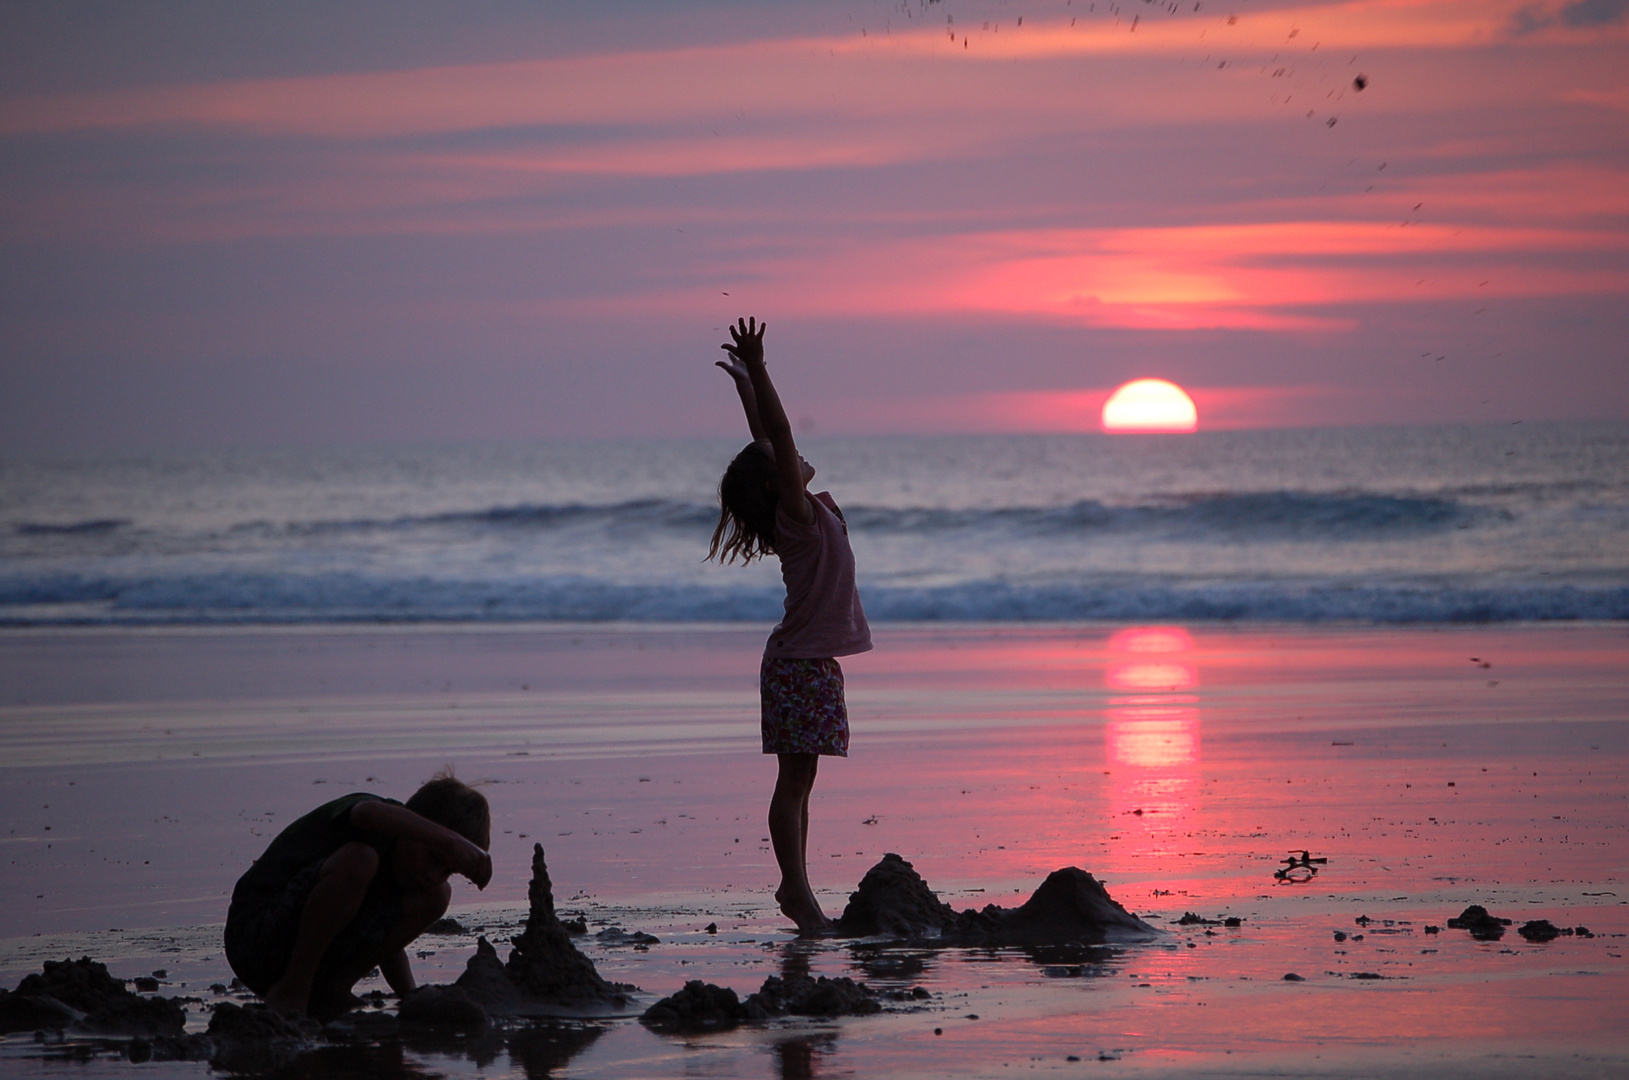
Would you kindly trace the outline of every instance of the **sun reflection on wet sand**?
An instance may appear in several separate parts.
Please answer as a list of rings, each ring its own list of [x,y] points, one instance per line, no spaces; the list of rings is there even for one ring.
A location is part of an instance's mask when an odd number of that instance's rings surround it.
[[[1201,732],[1198,667],[1193,660],[1195,649],[1191,634],[1179,627],[1148,626],[1119,629],[1108,641],[1104,679],[1109,689],[1130,692],[1109,697],[1104,710],[1105,761],[1110,779],[1106,826],[1119,842],[1113,847],[1115,863],[1123,865],[1127,860],[1158,860],[1178,857],[1179,839],[1197,812],[1196,802],[1200,794]]]
[[[202,685],[194,701],[12,707],[0,802],[18,831],[6,854],[35,888],[8,898],[16,938],[0,942],[0,972],[9,984],[60,955],[99,954],[122,975],[162,967],[195,987],[226,979],[214,928],[116,933],[107,926],[187,927],[217,919],[233,876],[295,812],[352,787],[396,794],[445,763],[418,732],[457,723],[460,771],[483,781],[496,813],[493,888],[455,894],[461,921],[508,932],[522,906],[531,844],[544,842],[568,908],[661,938],[648,953],[584,942],[605,975],[662,995],[697,977],[748,992],[770,973],[845,975],[889,988],[927,987],[933,999],[900,1015],[707,1038],[714,1075],[993,1075],[1010,1065],[1104,1056],[1161,1076],[1229,1068],[1247,1055],[1288,1076],[1319,1054],[1337,1077],[1371,1076],[1388,1053],[1421,1076],[1428,1054],[1464,1075],[1521,1076],[1514,1053],[1543,1053],[1531,1076],[1575,1059],[1621,1067],[1625,923],[1623,783],[1629,746],[1621,627],[1398,630],[1082,626],[878,630],[879,650],[849,663],[854,756],[822,765],[810,845],[811,878],[832,911],[882,852],[902,852],[956,908],[1020,904],[1051,869],[1086,868],[1124,905],[1172,932],[1151,945],[1070,958],[882,943],[793,942],[769,899],[775,864],[760,823],[774,763],[757,752],[754,689],[739,677],[762,643],[756,632],[348,636],[322,639],[354,683],[386,683],[381,656],[410,675],[490,671],[487,683],[446,693],[219,700]],[[549,1031],[508,1043],[510,1068],[550,1067],[556,1043],[584,1076],[687,1075],[698,1051],[622,1021],[578,1046]],[[279,640],[152,636],[128,648],[150,668],[272,653]],[[1541,918],[1594,932],[1536,944],[1511,931],[1492,943],[1440,925],[1470,902],[1518,921]],[[432,942],[414,962],[424,981],[451,981],[474,946],[469,935]],[[1271,875],[1289,850],[1329,858],[1311,884],[1281,886]],[[486,1064],[416,1048],[408,1057],[454,1075],[498,1075]],[[504,689],[509,654],[554,692],[526,698]],[[648,698],[621,685],[637,650]],[[102,845],[117,844],[130,863],[109,875]],[[121,750],[86,756],[73,748],[97,742]],[[1182,926],[1186,910],[1214,921]],[[261,739],[290,744],[273,757]]]

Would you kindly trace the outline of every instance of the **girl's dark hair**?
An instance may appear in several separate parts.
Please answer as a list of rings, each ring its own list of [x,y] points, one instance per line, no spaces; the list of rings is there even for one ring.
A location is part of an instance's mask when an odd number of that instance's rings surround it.
[[[490,844],[490,810],[486,799],[481,794],[459,780],[448,765],[438,772],[406,801],[406,807],[419,815],[462,835],[483,849],[488,849]]]
[[[707,558],[730,564],[739,556],[744,565],[761,556],[775,554],[774,528],[779,496],[775,461],[755,442],[739,452],[724,472],[719,484],[720,516],[712,536]]]

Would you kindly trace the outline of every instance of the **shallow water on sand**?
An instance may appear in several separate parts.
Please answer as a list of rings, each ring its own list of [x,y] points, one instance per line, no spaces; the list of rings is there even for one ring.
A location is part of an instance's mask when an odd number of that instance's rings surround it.
[[[455,914],[500,940],[521,917],[531,844],[545,844],[561,908],[663,939],[645,953],[587,945],[604,974],[661,995],[696,977],[751,992],[766,975],[801,967],[934,994],[912,1010],[838,1022],[800,1021],[696,1039],[662,1038],[621,1020],[579,1037],[536,1032],[499,1045],[409,1048],[403,1066],[461,1074],[605,1076],[990,1075],[1020,1069],[1211,1074],[1418,1073],[1609,1075],[1629,1059],[1615,1016],[1629,989],[1625,823],[1629,821],[1629,636],[1611,626],[1417,631],[1096,627],[886,629],[875,653],[846,661],[855,734],[852,758],[824,763],[814,802],[810,873],[833,914],[866,868],[888,851],[901,852],[956,907],[1019,903],[1052,868],[1078,864],[1171,935],[1157,943],[1080,956],[793,940],[769,902],[775,872],[760,820],[773,772],[754,745],[756,629],[244,632],[236,634],[37,634],[9,636],[0,729],[0,806],[5,823],[0,978],[7,986],[51,956],[93,954],[127,977],[164,967],[172,994],[228,980],[217,937],[231,883],[282,824],[317,802],[356,788],[402,795],[446,760],[485,786],[494,808],[496,878],[487,893],[456,889]],[[1481,942],[1441,925],[1471,902],[1513,919],[1587,927],[1597,936]],[[420,981],[453,979],[474,947],[469,935],[418,942]],[[48,1070],[52,1050],[13,1036],[0,1057],[5,1069]],[[1305,884],[1274,880],[1282,859],[1301,850],[1330,860]],[[1174,925],[1186,911],[1242,919],[1237,928]]]

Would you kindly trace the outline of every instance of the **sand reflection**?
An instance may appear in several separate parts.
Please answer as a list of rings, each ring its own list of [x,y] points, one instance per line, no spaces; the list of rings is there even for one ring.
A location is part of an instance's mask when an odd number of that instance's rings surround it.
[[[1107,699],[1105,732],[1106,758],[1112,779],[1110,812],[1114,828],[1133,843],[1126,853],[1132,856],[1162,856],[1194,809],[1201,753],[1201,722],[1197,694],[1199,679],[1193,638],[1182,627],[1128,627],[1111,636],[1105,678],[1110,689],[1124,692]]]

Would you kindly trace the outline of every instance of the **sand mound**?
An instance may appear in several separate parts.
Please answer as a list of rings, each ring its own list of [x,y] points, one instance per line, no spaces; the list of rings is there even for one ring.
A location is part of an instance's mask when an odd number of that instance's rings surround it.
[[[743,1022],[756,1022],[787,1014],[820,1017],[874,1014],[883,1009],[875,991],[846,977],[830,978],[795,975],[784,978],[773,976],[766,978],[760,990],[743,1000],[732,989],[694,980],[687,983],[679,992],[652,1005],[641,1017],[641,1022],[655,1030],[672,1033],[693,1033],[731,1029]]]
[[[261,1041],[280,1039],[303,1041],[316,1031],[314,1024],[285,1016],[259,1004],[243,1007],[230,1002],[221,1002],[214,1006],[207,1032],[210,1037],[228,1040]]]
[[[890,852],[866,873],[834,928],[840,936],[934,937],[948,944],[1038,944],[1152,940],[1161,932],[1125,910],[1089,873],[1071,866],[1053,872],[1022,907],[1013,910],[991,905],[981,911],[967,910],[957,913],[939,899],[908,861]]]
[[[880,1012],[882,1007],[875,992],[865,985],[846,977],[829,978],[794,975],[784,979],[773,976],[767,977],[759,992],[749,997],[745,1005],[750,1011],[755,1006],[771,1016],[787,1014],[822,1017],[871,1014]]]
[[[653,1004],[640,1017],[641,1023],[656,1030],[678,1033],[691,1033],[723,1030],[734,1027],[748,1017],[735,990],[692,979],[678,992]]]
[[[401,1001],[398,1010],[399,1021],[403,1024],[466,1028],[483,1026],[487,1021],[487,1013],[481,1004],[474,1000],[467,990],[460,986],[427,985],[420,987]]]
[[[1505,927],[1511,925],[1512,920],[1492,917],[1482,905],[1469,905],[1458,917],[1447,919],[1447,927],[1455,929],[1466,929],[1476,940],[1499,940],[1503,935]]]
[[[0,998],[0,1028],[6,1032],[44,1028],[58,1029],[70,1026],[100,1034],[149,1037],[178,1036],[184,1032],[186,1014],[182,1007],[169,998],[143,997],[126,989],[125,981],[111,977],[105,965],[85,957],[78,960],[45,961],[42,972],[24,977],[15,991]]]
[[[865,874],[836,924],[837,932],[844,936],[920,936],[957,926],[959,917],[949,905],[942,902],[910,864],[897,854],[889,853]]]
[[[212,1047],[210,1061],[213,1068],[230,1073],[262,1073],[288,1068],[299,1055],[315,1047],[315,1038],[322,1028],[312,1020],[285,1017],[262,1005],[243,1007],[227,1002],[215,1005],[206,1036]]]
[[[47,995],[15,993],[0,988],[0,1035],[23,1031],[64,1029],[85,1015],[81,1012]]]
[[[1052,872],[1024,905],[997,918],[997,933],[1005,941],[1048,943],[1070,941],[1086,943],[1116,940],[1140,940],[1156,935],[1158,931],[1129,912],[1112,899],[1105,888],[1088,873],[1076,867],[1067,867]]]

